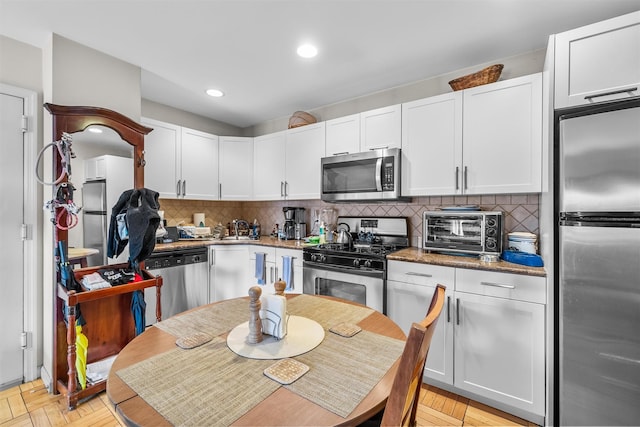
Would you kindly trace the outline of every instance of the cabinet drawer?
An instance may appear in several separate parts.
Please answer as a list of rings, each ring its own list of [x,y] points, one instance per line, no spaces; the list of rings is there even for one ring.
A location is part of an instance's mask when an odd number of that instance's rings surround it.
[[[456,281],[455,290],[474,294],[498,297],[544,304],[546,303],[546,278],[542,277],[503,273],[464,269],[456,269],[455,277]]]
[[[388,272],[387,279],[399,282],[422,285],[432,285],[441,284],[447,287],[447,289],[453,290],[454,286],[455,271],[453,268],[419,263],[396,261],[388,261]]]

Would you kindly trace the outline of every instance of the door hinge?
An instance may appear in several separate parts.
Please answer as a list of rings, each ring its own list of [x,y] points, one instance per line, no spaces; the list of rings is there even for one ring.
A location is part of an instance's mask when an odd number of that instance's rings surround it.
[[[28,343],[28,333],[26,332],[22,332],[21,335],[21,348],[23,349],[27,349]]]
[[[28,116],[24,115],[22,115],[21,125],[21,129],[23,133],[27,132],[28,130]]]
[[[30,239],[29,232],[29,225],[25,224],[22,224],[21,227],[21,240],[24,241],[28,240]]]

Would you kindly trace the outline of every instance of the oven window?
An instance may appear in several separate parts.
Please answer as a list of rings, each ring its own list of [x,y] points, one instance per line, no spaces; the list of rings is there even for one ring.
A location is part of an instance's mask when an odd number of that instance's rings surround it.
[[[377,192],[377,186],[376,179],[380,172],[376,168],[377,159],[367,159],[365,160],[350,161],[324,165],[322,173],[323,177],[323,193],[338,193],[361,192]]]
[[[427,240],[431,245],[439,247],[473,250],[482,250],[482,216],[453,217],[437,217],[429,218],[427,225]]]
[[[330,296],[347,300],[359,303],[366,306],[366,288],[364,285],[323,278],[316,278],[316,294]]]

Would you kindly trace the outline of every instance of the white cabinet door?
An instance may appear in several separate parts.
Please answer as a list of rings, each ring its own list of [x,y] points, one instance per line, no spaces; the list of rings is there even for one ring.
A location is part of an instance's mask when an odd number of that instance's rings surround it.
[[[391,106],[360,113],[360,151],[366,151],[384,148],[401,148],[401,104]]]
[[[299,294],[302,293],[303,283],[303,255],[302,250],[276,248],[275,254],[276,262],[275,269],[276,267],[276,279],[283,279],[287,284],[286,293],[295,293]],[[284,266],[284,257],[291,257],[291,285],[287,279]]]
[[[463,175],[462,182],[465,194],[524,193],[540,192],[542,183],[542,84],[541,73],[531,75],[464,90],[463,145]]]
[[[455,319],[456,325],[454,345],[455,351],[455,375],[454,386],[538,415],[545,416],[545,341],[544,336],[545,314],[544,305],[540,304],[472,294],[455,291],[456,302]]]
[[[325,123],[323,122],[292,129],[286,131],[286,153],[285,158],[286,166],[285,195],[288,200],[311,199],[320,199],[321,171],[320,163],[325,151]]]
[[[202,200],[219,200],[218,188],[218,137],[214,135],[187,128],[182,128],[181,149],[181,159],[182,163],[181,170],[182,197],[189,199]]]
[[[144,125],[153,128],[152,132],[145,136],[145,187],[156,191],[160,194],[160,198],[178,198],[181,194],[181,186],[178,180],[181,175],[181,152],[180,152],[182,132],[179,126],[144,118],[140,121]]]
[[[387,315],[403,329],[407,335],[413,322],[418,322],[425,317],[437,284],[446,285],[446,304],[442,312],[432,338],[424,373],[424,378],[432,378],[453,385],[454,376],[453,361],[453,344],[454,328],[451,303],[454,290],[455,276],[455,269],[447,267],[389,260],[388,265],[387,298]]]
[[[210,285],[209,296],[210,302],[219,301],[248,295],[248,290],[251,286],[247,276],[246,263],[248,255],[248,245],[231,245],[227,246],[217,245],[211,245],[209,254],[210,272],[210,277],[209,281]]]
[[[256,245],[251,245],[249,251],[250,277],[248,281],[252,286],[257,285],[261,286],[262,290],[262,294],[271,294],[275,293],[274,283],[277,279],[276,264],[276,248]],[[258,273],[256,270],[256,253],[265,253],[265,259],[263,268],[264,276],[264,283],[258,283]]]
[[[461,184],[462,144],[462,92],[456,92],[402,104],[402,196],[445,195],[461,194],[462,190]]]
[[[219,166],[220,200],[240,200],[247,201],[251,199],[253,195],[253,138],[245,137],[220,137],[219,144]]]
[[[342,154],[356,153],[360,151],[360,113],[347,116],[326,121],[326,156],[330,156]]]
[[[282,131],[275,133],[261,136],[254,139],[254,151],[253,188],[255,200],[280,200],[284,198],[285,192],[285,153],[286,131]]]
[[[555,38],[555,109],[626,98],[640,95],[640,11],[632,13],[558,34]]]

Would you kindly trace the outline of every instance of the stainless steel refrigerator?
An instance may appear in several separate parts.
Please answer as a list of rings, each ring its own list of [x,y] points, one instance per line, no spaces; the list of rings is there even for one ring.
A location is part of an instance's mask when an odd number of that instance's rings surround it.
[[[83,217],[83,247],[96,249],[100,252],[87,258],[87,266],[107,265],[107,253],[106,249],[107,237],[107,229],[108,219],[110,215],[107,211],[106,181],[102,180],[85,182],[82,189],[83,203],[82,207]]]
[[[640,425],[640,98],[556,112],[556,213],[558,221],[557,233],[556,320],[556,422],[563,426],[590,425]]]

